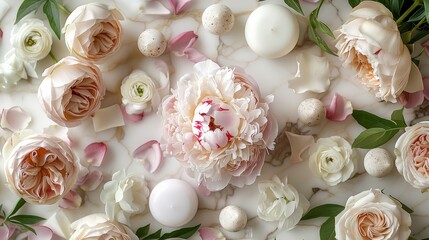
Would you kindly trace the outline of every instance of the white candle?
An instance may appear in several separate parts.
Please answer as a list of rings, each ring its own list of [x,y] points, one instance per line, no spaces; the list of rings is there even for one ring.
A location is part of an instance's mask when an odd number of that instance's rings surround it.
[[[245,30],[245,34],[246,40],[249,46],[254,52],[260,56],[268,58],[278,58],[283,56],[290,52],[296,46],[299,36],[299,26],[295,17],[287,8],[277,4],[267,4],[259,7],[251,13],[246,23]]]
[[[198,198],[193,188],[185,181],[177,179],[167,179],[157,184],[152,191],[149,198],[149,208],[152,215],[159,223],[169,227],[179,227],[189,222],[196,214],[198,207]]]

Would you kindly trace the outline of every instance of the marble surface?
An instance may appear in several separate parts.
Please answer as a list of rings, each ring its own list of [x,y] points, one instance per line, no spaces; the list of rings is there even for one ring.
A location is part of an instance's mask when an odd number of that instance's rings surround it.
[[[184,31],[194,30],[199,36],[195,48],[221,65],[240,66],[258,82],[263,95],[273,94],[275,98],[270,107],[279,124],[280,139],[285,129],[292,129],[304,134],[313,134],[316,138],[339,135],[351,142],[363,129],[350,117],[345,121],[339,123],[326,120],[316,127],[304,127],[297,119],[297,107],[302,100],[311,97],[318,98],[327,105],[337,91],[351,101],[355,109],[362,109],[387,118],[393,110],[402,107],[397,104],[378,102],[376,98],[354,79],[354,73],[341,67],[341,62],[335,57],[327,55],[331,68],[331,83],[328,91],[318,94],[309,93],[296,94],[288,86],[288,81],[293,78],[297,70],[296,58],[305,50],[319,56],[325,56],[309,39],[286,56],[278,59],[265,59],[254,54],[247,45],[244,36],[244,28],[247,17],[259,5],[269,3],[285,4],[280,0],[268,0],[261,2],[254,0],[194,0],[190,9],[179,16],[173,15],[146,17],[138,21],[128,19],[123,22],[124,30],[124,39],[121,49],[102,66],[103,76],[109,92],[102,104],[103,108],[120,102],[119,87],[122,79],[134,69],[142,69],[152,75],[156,73],[149,65],[155,60],[141,56],[137,47],[138,36],[145,28],[155,28],[163,32],[168,39]],[[371,188],[380,188],[399,199],[415,211],[412,215],[412,234],[418,238],[429,237],[429,195],[409,185],[396,170],[384,178],[375,178],[365,173],[363,166],[363,157],[366,151],[360,150],[359,171],[353,179],[333,187],[328,186],[311,174],[307,159],[299,163],[289,162],[290,148],[287,142],[277,146],[275,158],[271,156],[267,158],[261,174],[253,185],[240,188],[228,187],[207,197],[199,193],[199,203],[197,215],[187,226],[199,225],[219,228],[228,239],[301,239],[309,240],[318,239],[318,234],[322,219],[303,221],[290,231],[276,230],[277,223],[266,222],[258,218],[256,212],[258,197],[257,183],[262,180],[270,179],[275,173],[280,177],[287,176],[290,183],[309,199],[312,207],[326,203],[335,203],[343,205],[348,197]],[[169,178],[181,178],[196,186],[195,182],[187,176],[180,164],[172,158],[168,158],[157,172],[152,174],[146,171],[141,164],[132,160],[132,152],[140,145],[151,139],[161,140],[160,116],[154,112],[144,117],[142,122],[135,124],[129,123],[124,126],[95,133],[90,119],[79,126],[68,130],[75,152],[82,157],[85,145],[95,141],[105,142],[108,147],[106,159],[102,167],[104,182],[110,180],[112,173],[124,168],[129,173],[143,174],[148,181],[150,190],[160,181]],[[33,117],[29,127],[38,132],[52,124],[51,120],[47,118],[38,104],[36,91],[42,78],[22,81],[15,92],[0,92],[0,109],[18,105]],[[220,2],[228,5],[235,14],[236,22],[231,32],[218,36],[206,32],[201,23],[201,15],[204,9],[211,4]],[[223,230],[218,221],[220,209],[231,204],[242,207],[248,215],[248,224],[244,230],[234,233]],[[321,11],[320,18],[332,29],[336,29],[346,20],[351,9],[346,0],[327,0]],[[62,210],[72,221],[91,213],[104,212],[104,206],[100,201],[101,186],[95,191],[90,193],[85,197],[83,206],[76,210]],[[21,1],[11,0],[0,0],[8,3],[11,7],[0,23],[4,34],[0,44],[0,60],[10,47],[9,38],[16,12]],[[170,64],[171,82],[173,88],[177,79],[191,70],[193,63],[185,59],[176,57],[168,52],[159,58]],[[147,209],[146,212],[132,218],[131,228],[134,230],[151,222],[152,229],[163,227],[152,218]],[[18,197],[11,194],[2,175],[0,187],[0,201],[8,209],[12,208]],[[48,218],[59,209],[55,206],[27,206],[23,209],[26,213],[39,214]],[[64,43],[55,39],[52,51],[59,58],[69,55]],[[63,4],[71,10],[82,4],[97,1],[91,0],[63,0]],[[51,59],[47,58],[38,63],[38,74],[53,63]],[[307,16],[317,5],[300,2]],[[129,0],[99,1],[119,7]],[[412,121],[415,117],[415,110],[406,110],[406,121]],[[393,152],[394,139],[385,146],[389,151]],[[36,15],[44,19],[40,12]]]

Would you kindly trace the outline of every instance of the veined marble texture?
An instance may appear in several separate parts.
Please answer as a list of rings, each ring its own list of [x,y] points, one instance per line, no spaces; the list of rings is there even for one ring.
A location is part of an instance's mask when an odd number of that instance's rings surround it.
[[[122,22],[124,36],[120,50],[104,62],[101,68],[108,92],[102,103],[102,108],[121,102],[119,90],[122,79],[134,69],[141,69],[156,77],[156,72],[150,65],[155,59],[143,57],[137,47],[137,40],[140,33],[147,28],[159,29],[169,39],[184,31],[193,31],[200,36],[194,48],[222,66],[238,66],[242,68],[258,82],[263,96],[274,94],[274,101],[269,107],[279,124],[279,135],[283,134],[285,128],[313,135],[317,138],[339,135],[351,142],[363,130],[352,117],[342,122],[331,122],[326,120],[316,127],[305,127],[297,120],[297,107],[302,100],[312,97],[318,98],[327,106],[336,92],[341,94],[352,102],[354,109],[362,109],[387,118],[393,110],[400,108],[399,104],[380,102],[355,79],[352,71],[342,68],[341,63],[336,57],[325,54],[308,39],[303,44],[284,57],[276,59],[267,59],[259,57],[248,48],[244,35],[244,27],[249,14],[261,4],[272,3],[285,4],[280,0],[268,0],[261,2],[254,0],[194,0],[189,10],[180,15],[148,16],[141,18],[127,19]],[[363,160],[366,150],[358,150],[360,155],[358,174],[347,182],[330,187],[311,174],[306,157],[303,162],[293,163],[289,160],[290,152],[288,142],[276,146],[282,149],[277,158],[268,157],[259,177],[253,185],[239,188],[229,186],[221,191],[212,193],[208,198],[199,193],[199,208],[196,216],[187,226],[199,224],[220,228],[227,239],[294,239],[317,240],[322,219],[302,221],[293,229],[288,231],[276,230],[277,223],[264,221],[258,218],[256,213],[258,198],[258,181],[270,179],[275,174],[281,178],[287,176],[288,182],[309,199],[312,207],[327,203],[335,203],[344,205],[347,198],[360,192],[372,188],[384,189],[385,193],[394,196],[413,209],[412,220],[412,234],[417,238],[429,237],[429,194],[421,192],[405,182],[396,170],[384,178],[376,178],[368,175],[363,168]],[[161,117],[154,111],[144,117],[144,121],[137,123],[129,123],[122,127],[115,128],[95,133],[90,118],[81,125],[68,130],[75,152],[82,157],[84,147],[93,142],[106,142],[108,149],[107,155],[102,167],[105,182],[110,180],[113,173],[124,168],[129,173],[143,174],[148,181],[151,190],[159,181],[170,178],[182,178],[196,187],[196,183],[188,177],[179,163],[174,158],[167,158],[158,171],[152,174],[146,171],[141,163],[133,161],[132,153],[137,147],[151,139],[161,140]],[[328,91],[318,94],[311,93],[297,94],[288,87],[288,81],[294,78],[297,68],[296,58],[303,52],[310,52],[318,56],[326,56],[331,66],[331,83]],[[54,123],[46,117],[38,103],[36,91],[42,78],[29,80],[22,80],[13,92],[0,92],[0,108],[7,108],[17,105],[21,107],[33,117],[29,127],[38,132]],[[218,36],[206,32],[201,23],[201,15],[206,7],[217,2],[228,5],[235,15],[235,24],[231,32]],[[221,229],[218,220],[220,209],[231,204],[239,206],[245,210],[248,216],[248,223],[245,229],[239,232],[233,233]],[[319,17],[333,30],[337,28],[346,20],[351,9],[346,0],[327,0],[323,6]],[[82,206],[76,210],[62,210],[71,221],[92,213],[104,213],[104,206],[100,200],[101,184],[98,189],[88,194]],[[0,60],[11,46],[9,39],[18,7],[21,1],[11,0],[0,0],[9,4],[10,8],[0,23],[4,34],[0,44]],[[191,71],[194,63],[167,52],[159,58],[170,65],[172,89],[180,77]],[[18,198],[9,190],[1,169],[0,200],[6,209],[11,209]],[[153,230],[163,226],[163,230],[170,230],[155,221],[147,210],[144,214],[133,217],[131,226],[133,230],[150,223]],[[103,2],[121,8],[130,0],[62,0],[63,4],[70,10],[89,2]],[[47,218],[59,210],[58,206],[32,206],[28,203],[23,210],[29,214],[38,214]],[[55,38],[52,51],[58,59],[69,55],[64,43]],[[49,57],[37,63],[39,77],[45,68],[53,64]],[[301,2],[306,16],[318,5]],[[405,110],[407,123],[415,118],[414,110]],[[392,153],[396,137],[384,146]],[[132,17],[138,15],[137,9],[132,9],[125,17]],[[425,115],[429,108],[418,111],[418,118]],[[45,19],[40,10],[37,14],[41,19]]]

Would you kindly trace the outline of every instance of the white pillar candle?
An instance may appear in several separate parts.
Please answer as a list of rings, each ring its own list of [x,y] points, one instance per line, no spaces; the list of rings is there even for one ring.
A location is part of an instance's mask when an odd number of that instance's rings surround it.
[[[246,23],[245,30],[245,37],[249,46],[254,52],[260,56],[268,58],[278,58],[283,56],[290,52],[296,46],[299,36],[299,26],[296,18],[286,7],[276,4],[266,4],[259,7],[251,13]]]
[[[157,184],[152,191],[149,198],[149,208],[152,215],[159,223],[169,227],[179,227],[189,222],[196,214],[198,207],[198,198],[194,189],[185,181],[177,179],[167,179]]]

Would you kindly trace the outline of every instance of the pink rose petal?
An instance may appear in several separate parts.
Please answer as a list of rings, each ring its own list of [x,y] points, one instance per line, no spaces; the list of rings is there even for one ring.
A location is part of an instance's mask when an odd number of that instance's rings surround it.
[[[291,154],[290,159],[292,163],[296,163],[301,162],[304,160],[301,158],[301,154],[314,143],[314,137],[310,135],[298,135],[290,132],[286,132],[286,137],[287,135],[291,148]]]
[[[84,149],[84,151],[85,157],[87,162],[92,166],[97,167],[101,166],[102,163],[105,157],[106,152],[107,150],[107,146],[105,143],[101,142],[95,142],[90,144]]]
[[[418,106],[422,104],[425,98],[424,91],[420,91],[412,93],[410,93],[403,91],[398,98],[398,101],[406,108],[413,108]]]
[[[32,226],[32,227],[36,232],[36,234],[33,233],[29,231],[28,234],[28,240],[48,240],[52,239],[53,235],[53,233],[51,229],[47,227],[43,226]]]
[[[128,114],[125,109],[125,105],[123,104],[121,104],[121,111],[124,118],[127,122],[137,123],[138,122],[142,121],[144,117],[144,112],[143,112],[139,114]]]
[[[180,14],[187,9],[192,1],[193,0],[169,0],[169,2],[172,8],[175,15],[179,15]]]
[[[335,121],[344,121],[348,116],[352,114],[353,110],[352,103],[342,96],[336,93],[333,98],[331,102],[329,107],[327,108],[327,112],[326,116],[328,120]]]
[[[207,59],[207,57],[202,54],[197,50],[193,48],[198,37],[193,31],[188,31],[180,34],[171,39],[168,44],[168,48],[177,56],[186,58],[193,62],[200,62]]]
[[[429,99],[429,77],[423,77],[423,82],[424,88],[423,92],[424,96],[428,101]]]
[[[226,239],[222,233],[222,232],[215,228],[205,227],[201,227],[198,231],[202,240],[224,240]]]
[[[18,106],[14,106],[14,107],[7,109],[3,109],[1,112],[0,127],[4,129],[7,129],[11,131],[16,131],[24,129],[27,127],[31,120],[31,116],[24,111],[23,109]]]
[[[9,235],[10,233],[9,229],[5,224],[4,226],[0,226],[0,240],[7,240],[9,239]]]
[[[59,204],[60,209],[61,208],[68,209],[75,209],[81,206],[83,201],[81,196],[75,191],[71,190],[62,198]]]
[[[156,171],[159,167],[163,159],[162,153],[159,142],[155,140],[150,140],[139,147],[134,151],[133,156],[134,160],[142,161],[145,168],[147,170],[152,173]]]
[[[82,190],[87,191],[85,192],[93,191],[99,186],[103,179],[103,174],[100,170],[96,169],[97,170],[92,170],[82,179],[78,180],[78,184]]]
[[[149,15],[166,15],[170,14],[170,12],[160,1],[156,0],[157,1],[153,0],[151,1],[147,1],[146,5],[143,9],[143,13]]]

